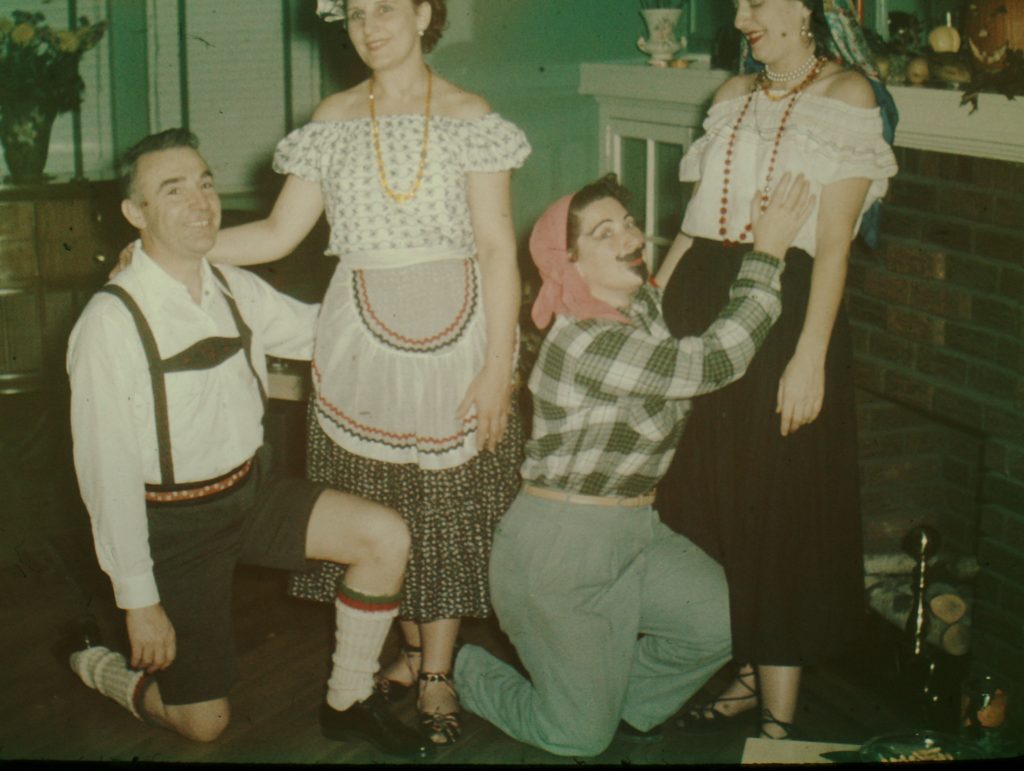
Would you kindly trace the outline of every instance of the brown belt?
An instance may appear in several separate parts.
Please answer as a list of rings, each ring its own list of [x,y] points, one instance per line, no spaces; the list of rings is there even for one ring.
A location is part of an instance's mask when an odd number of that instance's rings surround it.
[[[656,494],[652,493],[631,497],[614,497],[596,496],[564,492],[536,486],[524,483],[522,490],[527,493],[540,498],[555,501],[607,507],[645,507],[653,505]]]
[[[236,486],[246,478],[252,467],[251,458],[238,467],[212,480],[170,486],[146,485],[145,500],[150,503],[173,503],[203,499],[229,490]]]

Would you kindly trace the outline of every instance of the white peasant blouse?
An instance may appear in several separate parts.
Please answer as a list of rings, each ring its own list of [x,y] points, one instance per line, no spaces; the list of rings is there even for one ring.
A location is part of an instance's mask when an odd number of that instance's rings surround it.
[[[750,219],[752,198],[765,187],[779,126],[790,99],[770,100],[759,90],[737,130],[727,194],[723,205],[723,184],[727,149],[737,120],[747,100],[746,94],[713,104],[704,123],[704,135],[692,144],[680,164],[680,181],[701,181],[698,189],[689,202],[681,228],[686,235],[716,240],[749,241],[750,236],[742,234]],[[888,191],[888,179],[898,172],[892,148],[884,141],[880,109],[855,107],[831,98],[801,93],[787,122],[781,141],[772,179],[773,187],[785,173],[802,174],[810,181],[815,200],[814,210],[792,244],[813,256],[816,249],[816,230],[822,187],[845,178],[867,178],[871,183],[851,238],[855,236],[864,213]],[[723,206],[726,210],[725,236],[720,233]]]

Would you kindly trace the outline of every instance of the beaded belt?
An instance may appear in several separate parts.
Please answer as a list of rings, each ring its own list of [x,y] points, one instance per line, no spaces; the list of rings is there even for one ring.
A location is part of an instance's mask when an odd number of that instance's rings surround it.
[[[608,507],[644,507],[653,505],[656,494],[652,493],[631,497],[614,497],[596,496],[564,492],[536,486],[524,483],[522,490],[527,493],[536,497],[556,501]]]
[[[150,503],[172,503],[197,500],[207,498],[232,489],[246,478],[252,467],[251,458],[238,467],[216,478],[211,480],[175,485],[146,485],[145,500]]]

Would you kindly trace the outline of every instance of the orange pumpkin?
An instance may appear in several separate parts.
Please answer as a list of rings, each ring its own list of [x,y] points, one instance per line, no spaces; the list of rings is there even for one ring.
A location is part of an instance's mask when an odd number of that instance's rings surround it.
[[[965,10],[964,29],[972,57],[982,69],[993,72],[1001,70],[1007,64],[1007,50],[1024,50],[1024,0],[968,0]]]
[[[977,716],[979,725],[986,728],[997,728],[1003,725],[1005,721],[1008,702],[1007,694],[1002,689],[996,689],[995,693],[990,701],[983,708],[978,711]]]
[[[958,31],[953,27],[949,25],[944,25],[933,29],[928,36],[928,42],[933,51],[940,53],[954,53],[959,50],[961,43],[961,39]]]

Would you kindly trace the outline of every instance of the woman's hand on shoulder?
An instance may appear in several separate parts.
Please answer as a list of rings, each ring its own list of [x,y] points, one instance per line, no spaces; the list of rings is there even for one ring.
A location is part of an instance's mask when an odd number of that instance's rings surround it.
[[[824,96],[843,102],[853,107],[868,108],[876,107],[877,103],[873,88],[867,78],[855,70],[848,69],[839,72],[830,79]]]
[[[116,264],[108,273],[108,279],[112,279],[124,270],[129,267],[132,261],[135,241],[128,243],[119,253]]]

